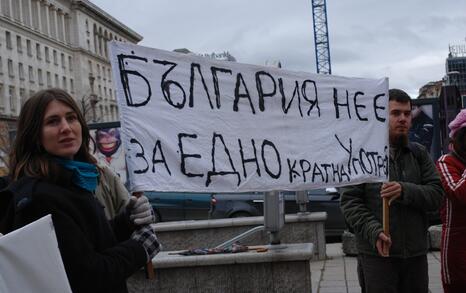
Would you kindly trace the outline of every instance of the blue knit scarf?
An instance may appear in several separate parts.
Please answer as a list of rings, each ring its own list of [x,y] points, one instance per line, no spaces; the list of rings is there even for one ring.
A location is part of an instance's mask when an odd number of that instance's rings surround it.
[[[78,161],[70,160],[59,158],[55,158],[56,162],[68,170],[72,171],[72,182],[76,185],[82,188],[93,193],[97,186],[98,178],[99,173],[96,166],[93,164]]]

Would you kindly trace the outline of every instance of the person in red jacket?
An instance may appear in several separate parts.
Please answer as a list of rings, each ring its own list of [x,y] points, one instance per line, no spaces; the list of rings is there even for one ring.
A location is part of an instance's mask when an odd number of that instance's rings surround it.
[[[463,109],[449,125],[451,142],[451,153],[441,156],[437,163],[437,167],[441,175],[442,184],[446,195],[444,203],[441,209],[442,225],[441,268],[443,288],[446,293],[459,292],[465,292],[466,288],[466,173],[465,169],[466,165],[466,109]]]

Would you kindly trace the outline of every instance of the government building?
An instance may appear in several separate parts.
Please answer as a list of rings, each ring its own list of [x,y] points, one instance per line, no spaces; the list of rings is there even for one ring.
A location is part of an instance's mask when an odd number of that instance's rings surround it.
[[[88,122],[105,122],[119,120],[118,111],[107,47],[107,41],[115,40],[137,44],[142,40],[141,36],[87,0],[0,0],[0,116],[4,120],[14,120],[19,114],[21,106],[27,98],[39,90],[54,87],[62,88],[72,94],[82,109]]]

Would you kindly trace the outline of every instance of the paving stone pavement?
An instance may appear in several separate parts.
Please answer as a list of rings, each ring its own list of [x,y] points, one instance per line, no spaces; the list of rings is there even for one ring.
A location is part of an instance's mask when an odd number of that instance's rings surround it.
[[[356,268],[357,264],[356,257],[347,256],[343,254],[342,250],[341,243],[326,244],[327,260],[311,262],[312,292],[315,293],[353,293],[360,292]],[[440,274],[440,251],[431,251],[428,255],[429,277],[429,288],[431,293],[439,293],[443,292]]]

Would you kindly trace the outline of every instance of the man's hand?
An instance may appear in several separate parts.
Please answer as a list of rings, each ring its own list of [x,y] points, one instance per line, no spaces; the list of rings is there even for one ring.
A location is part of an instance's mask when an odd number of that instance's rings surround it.
[[[400,197],[402,192],[402,188],[399,182],[391,181],[383,183],[381,189],[380,194],[382,198],[387,198],[389,201],[389,205],[396,199]]]
[[[376,242],[376,247],[378,251],[379,254],[383,257],[388,257],[389,255],[389,251],[392,243],[390,237],[388,237],[385,233],[381,232],[380,232],[378,236],[378,238]]]

